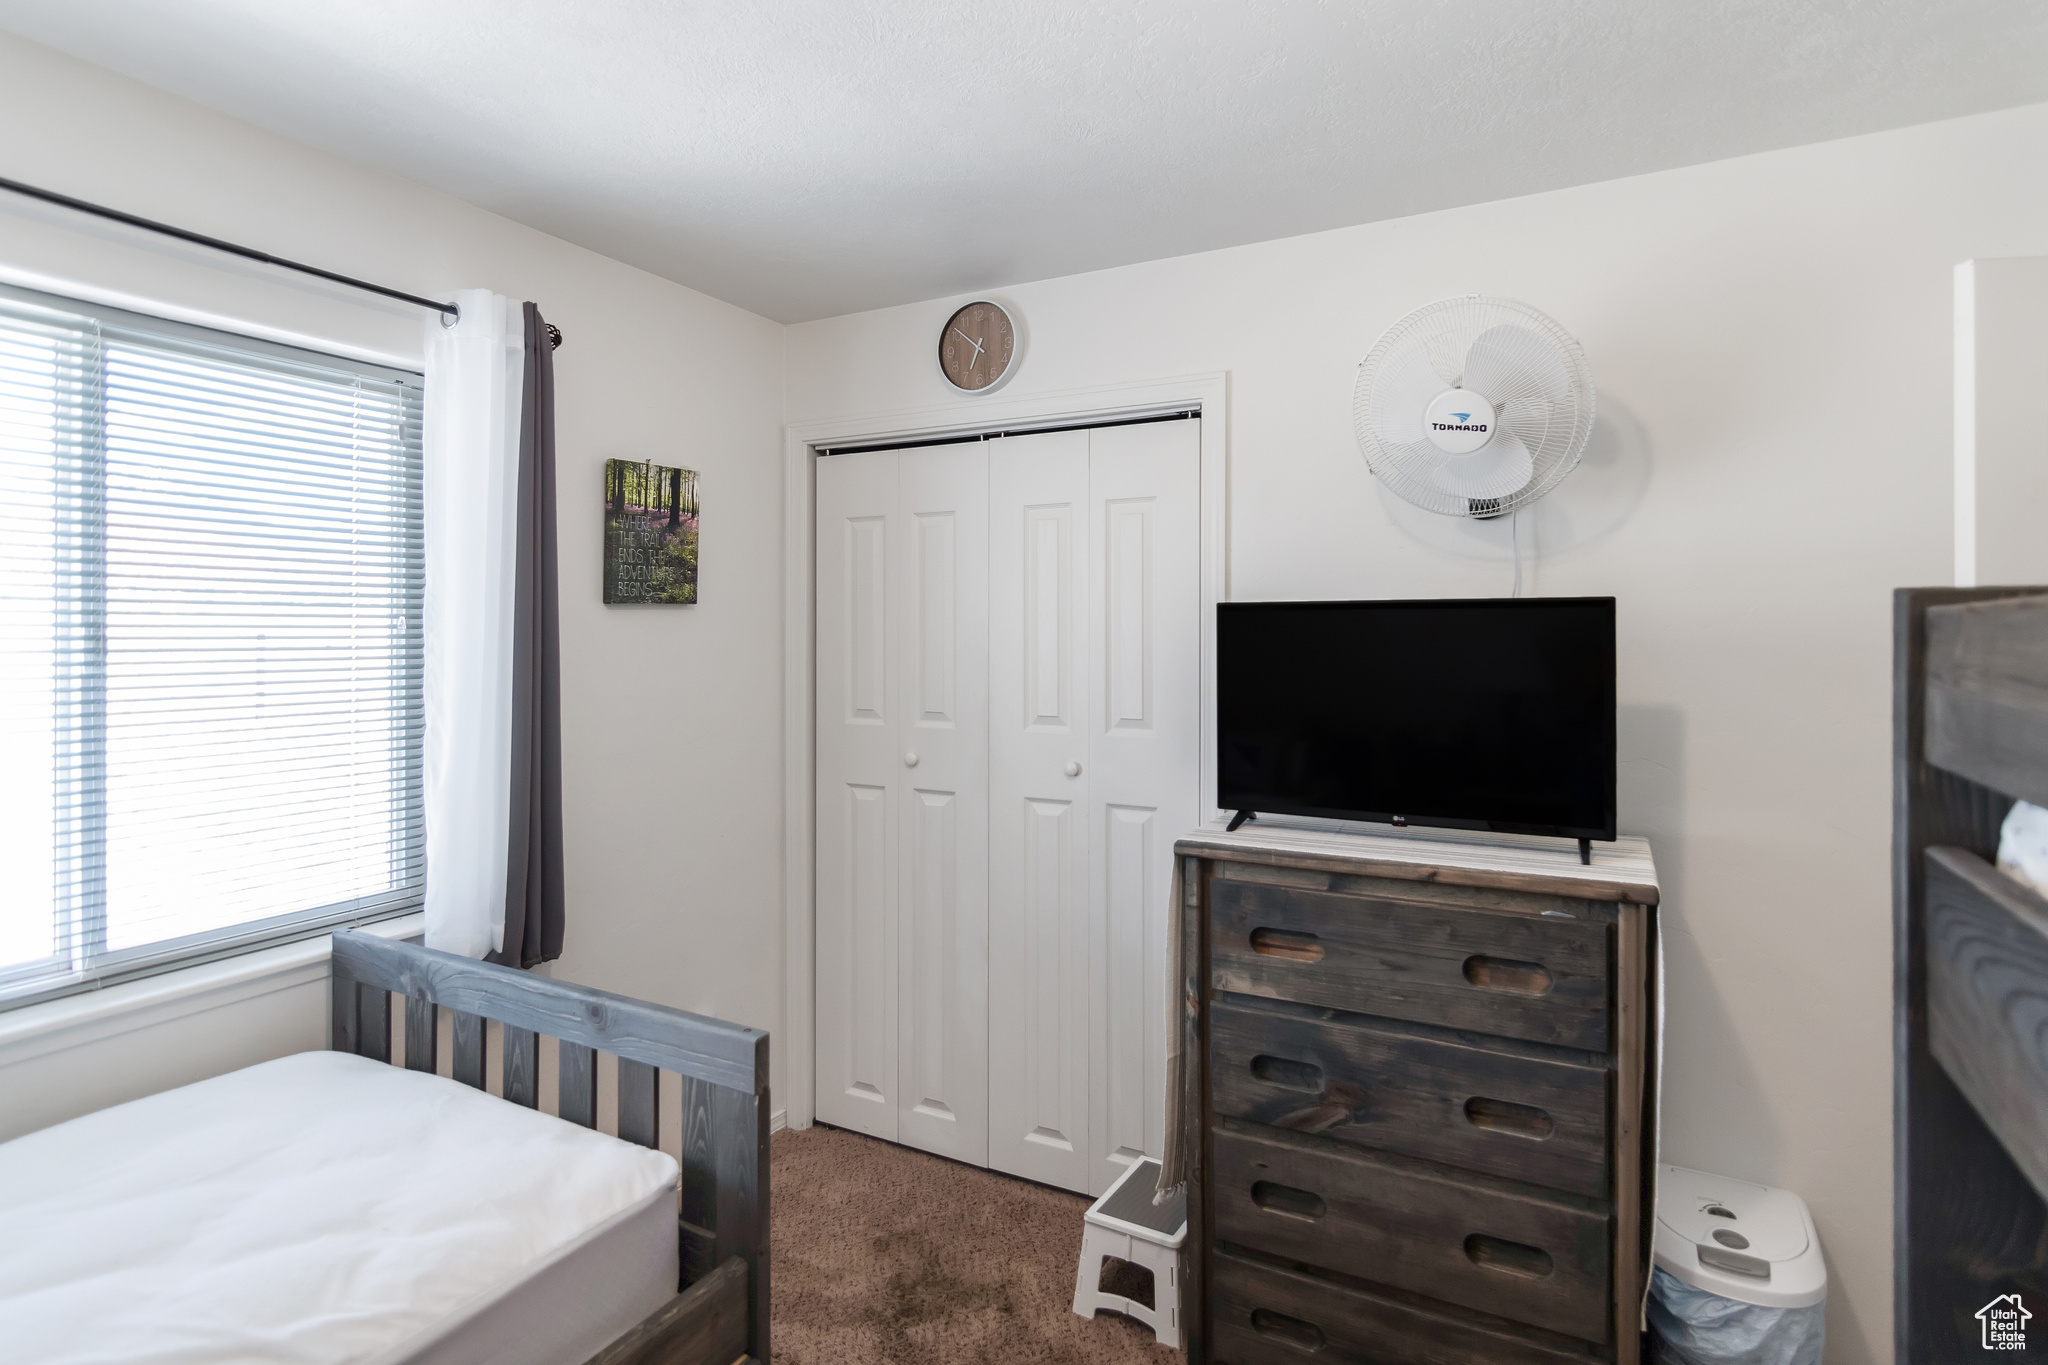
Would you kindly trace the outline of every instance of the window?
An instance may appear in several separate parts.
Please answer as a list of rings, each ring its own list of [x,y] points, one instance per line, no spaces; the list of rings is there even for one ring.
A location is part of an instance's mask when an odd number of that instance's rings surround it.
[[[417,907],[423,886],[421,388],[418,375],[25,292],[0,289],[0,1006],[21,1004]]]

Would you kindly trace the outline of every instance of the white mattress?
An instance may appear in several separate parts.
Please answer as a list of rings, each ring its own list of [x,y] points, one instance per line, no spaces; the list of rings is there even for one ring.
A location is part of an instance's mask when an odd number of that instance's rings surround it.
[[[233,1362],[479,1365],[577,1365],[676,1292],[676,1163],[668,1156],[525,1109],[447,1080],[329,1051],[296,1055],[112,1108],[0,1145],[0,1354],[12,1365],[228,1365]]]

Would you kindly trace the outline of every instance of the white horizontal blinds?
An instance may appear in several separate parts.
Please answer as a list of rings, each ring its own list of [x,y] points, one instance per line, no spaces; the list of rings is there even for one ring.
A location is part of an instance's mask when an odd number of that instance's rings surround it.
[[[45,918],[64,973],[99,981],[330,922],[417,903],[422,880],[420,763],[422,724],[420,391],[416,377],[188,328],[105,315],[80,319],[79,439],[48,457],[52,467],[77,466],[72,510],[53,494],[49,604],[53,878]]]
[[[417,881],[420,823],[417,780],[421,706],[419,389],[306,366],[264,365],[215,351],[111,336],[105,350],[107,949],[115,951],[266,917],[379,897]]]
[[[17,980],[70,973],[84,935],[78,922],[83,888],[97,882],[94,780],[98,660],[97,605],[83,583],[81,561],[97,552],[100,345],[94,320],[38,308],[0,306],[0,775],[0,989]]]

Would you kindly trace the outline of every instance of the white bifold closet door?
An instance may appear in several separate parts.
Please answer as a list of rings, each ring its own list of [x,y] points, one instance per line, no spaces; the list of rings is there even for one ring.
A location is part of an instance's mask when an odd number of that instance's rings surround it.
[[[969,446],[837,456],[819,461],[817,477],[817,1117],[831,1123],[977,1164],[987,1161],[987,488],[985,459]]]
[[[990,442],[990,1166],[1095,1195],[1142,1154],[1159,1155],[1163,1144],[1167,1002],[1167,905],[1173,842],[1199,820],[1199,651],[1198,422],[1190,420],[1008,438]]]
[[[1073,1190],[1100,1193],[1132,1159],[1162,1150],[1167,1012],[1167,903],[1173,841],[1199,821],[1199,423],[1192,419],[820,459],[817,476],[817,1118]]]

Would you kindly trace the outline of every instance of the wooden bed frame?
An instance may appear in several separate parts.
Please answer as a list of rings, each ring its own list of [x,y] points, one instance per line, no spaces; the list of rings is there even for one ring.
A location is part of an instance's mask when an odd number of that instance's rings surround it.
[[[1978,1309],[2004,1295],[2048,1297],[2048,1042],[2038,1024],[2048,1012],[2048,900],[1995,867],[2001,824],[2015,797],[2048,806],[2048,587],[1900,589],[1895,596],[1894,923],[1895,927],[1894,1340],[1899,1362],[1975,1359],[1984,1336]]]
[[[452,1078],[486,1090],[486,1020],[502,1024],[502,1098],[534,1109],[539,1106],[539,1035],[558,1039],[559,1117],[589,1128],[597,1125],[598,1051],[617,1056],[619,1137],[658,1150],[659,1071],[678,1072],[683,1086],[679,1228],[682,1274],[676,1298],[596,1355],[586,1365],[769,1365],[769,1039],[766,1032],[353,930],[333,934],[331,1048],[429,1073],[438,1070],[438,1011],[452,1015]],[[393,996],[403,998],[403,1059],[391,1056]]]

